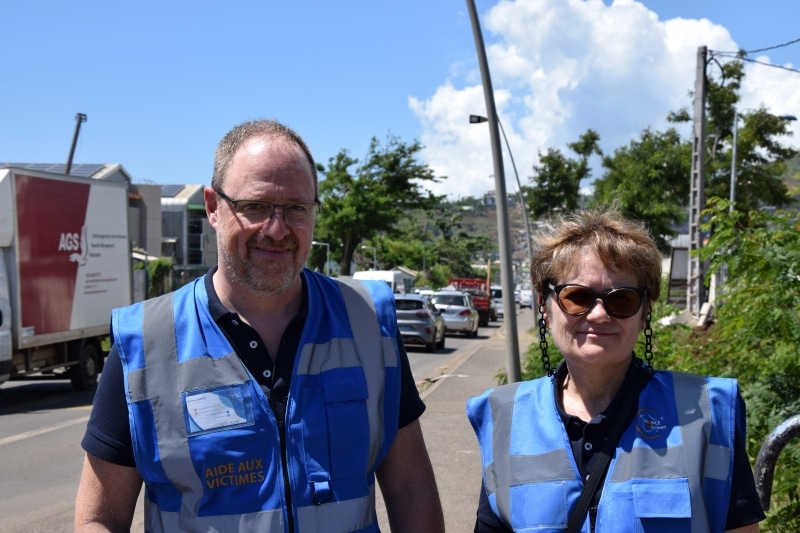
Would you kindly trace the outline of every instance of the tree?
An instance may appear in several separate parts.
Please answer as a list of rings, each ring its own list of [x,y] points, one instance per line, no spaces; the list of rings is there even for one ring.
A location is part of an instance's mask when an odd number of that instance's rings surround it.
[[[408,210],[419,208],[429,208],[442,199],[421,188],[423,183],[429,181],[436,182],[443,178],[436,178],[431,169],[417,161],[416,157],[422,146],[417,142],[408,145],[390,134],[384,147],[376,138],[372,139],[365,161],[361,165],[344,150],[329,160],[327,169],[319,164],[317,170],[325,176],[320,182],[320,196],[324,207],[318,219],[315,235],[320,239],[336,240],[342,246],[336,248],[341,274],[349,276],[351,262],[361,243],[382,234],[390,236],[394,233],[396,224]],[[354,165],[356,170],[351,174],[350,169]]]
[[[421,283],[437,287],[445,286],[449,277],[466,277],[481,276],[471,268],[476,259],[484,260],[488,252],[495,249],[491,239],[485,235],[473,234],[463,228],[459,202],[454,203],[443,201],[438,203],[434,209],[409,211],[398,223],[394,229],[392,237],[382,237],[372,241],[380,249],[381,258],[391,265],[402,265],[422,271],[428,279]]]
[[[171,285],[173,272],[173,261],[168,258],[159,258],[148,262],[138,261],[134,264],[134,269],[138,270],[143,269],[147,269],[149,283],[147,297],[152,297],[162,295],[174,289]]]
[[[654,132],[648,129],[642,132],[639,139],[632,141],[628,146],[617,149],[612,156],[603,157],[602,165],[606,170],[605,174],[594,182],[593,204],[607,204],[616,201],[624,214],[641,220],[647,224],[657,240],[660,249],[665,252],[669,249],[667,237],[676,235],[675,227],[686,220],[685,208],[689,199],[689,177],[691,169],[691,144],[682,140],[676,130],[672,128],[664,132]]]
[[[708,81],[706,156],[705,198],[717,197],[726,199],[730,197],[734,128],[741,123],[738,129],[735,201],[735,208],[744,212],[765,206],[784,207],[791,201],[788,191],[781,178],[785,171],[785,161],[798,153],[778,142],[777,137],[787,134],[787,122],[780,117],[770,113],[763,107],[753,110],[738,109],[740,87],[745,75],[742,60],[736,60],[719,66],[718,79],[710,75]]]
[[[568,145],[571,150],[578,155],[578,159],[569,158],[556,149],[550,148],[543,156],[540,151],[539,165],[534,165],[533,169],[535,175],[529,179],[536,182],[533,187],[523,187],[524,191],[529,199],[528,204],[531,213],[537,218],[550,213],[555,209],[567,211],[575,210],[579,206],[580,188],[580,182],[591,175],[588,160],[592,154],[602,155],[599,145],[600,135],[589,128],[577,141]]]

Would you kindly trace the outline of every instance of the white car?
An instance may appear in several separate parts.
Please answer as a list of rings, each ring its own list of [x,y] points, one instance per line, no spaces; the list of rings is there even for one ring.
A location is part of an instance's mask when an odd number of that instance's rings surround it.
[[[477,337],[479,326],[479,315],[469,294],[461,291],[444,290],[436,292],[431,299],[437,309],[441,310],[441,315],[444,319],[447,333],[454,333],[459,332],[468,337]]]
[[[533,291],[529,289],[521,289],[520,292],[519,302],[521,308],[532,308],[533,295]]]
[[[496,307],[496,318],[504,318],[504,309],[503,292],[501,287],[496,286],[492,286],[490,289],[491,298]]]

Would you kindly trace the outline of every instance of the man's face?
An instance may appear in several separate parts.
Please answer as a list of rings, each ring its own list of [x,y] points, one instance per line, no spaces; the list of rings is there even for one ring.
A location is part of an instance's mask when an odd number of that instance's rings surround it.
[[[227,281],[235,286],[267,296],[281,295],[299,281],[299,274],[306,262],[313,237],[314,215],[304,222],[285,222],[283,209],[277,208],[268,220],[255,223],[238,213],[232,203],[222,198],[210,188],[205,189],[206,207],[210,222],[217,232],[219,270]],[[247,141],[236,153],[228,169],[221,192],[233,200],[252,200],[280,205],[291,204],[312,204],[315,199],[314,175],[306,156],[298,146],[282,138],[254,138]]]

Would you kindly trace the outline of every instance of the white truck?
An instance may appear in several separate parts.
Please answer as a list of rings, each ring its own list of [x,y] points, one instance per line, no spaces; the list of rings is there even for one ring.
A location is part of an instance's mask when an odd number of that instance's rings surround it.
[[[13,379],[65,374],[76,390],[92,390],[104,363],[103,340],[108,336],[111,308],[130,304],[132,298],[132,272],[128,225],[128,193],[126,184],[8,167],[0,169],[0,383]]]
[[[353,274],[353,279],[370,280],[381,280],[386,282],[391,288],[394,293],[410,293],[413,286],[414,281],[413,277],[399,270],[370,270],[366,271],[358,271]]]

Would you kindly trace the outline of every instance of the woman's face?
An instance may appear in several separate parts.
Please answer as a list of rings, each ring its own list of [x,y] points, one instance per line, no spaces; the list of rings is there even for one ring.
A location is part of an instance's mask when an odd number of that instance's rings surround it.
[[[555,293],[550,293],[546,307],[546,319],[552,333],[555,344],[563,355],[571,368],[583,366],[595,369],[627,366],[639,334],[644,328],[648,305],[646,300],[637,313],[631,317],[622,319],[609,316],[599,298],[586,314],[579,316],[573,316],[566,313],[558,306]],[[638,287],[636,278],[633,274],[609,270],[602,263],[596,253],[592,251],[584,254],[572,270],[557,279],[557,284],[578,284],[589,288],[598,294],[602,294],[613,288],[626,287]]]

